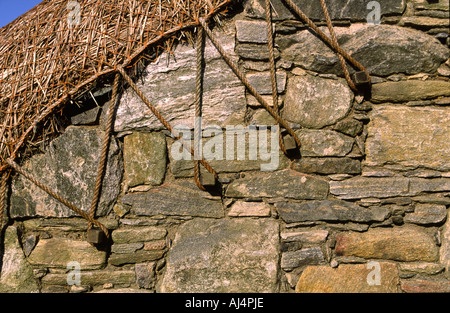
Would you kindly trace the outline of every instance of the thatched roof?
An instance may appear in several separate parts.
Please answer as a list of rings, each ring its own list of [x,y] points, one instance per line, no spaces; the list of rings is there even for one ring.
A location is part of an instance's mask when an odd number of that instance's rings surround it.
[[[0,166],[4,166],[6,159],[12,156],[16,158],[26,142],[36,135],[36,130],[53,132],[51,123],[45,124],[45,120],[81,93],[93,87],[98,80],[109,77],[118,65],[133,67],[147,49],[160,43],[169,36],[183,29],[197,25],[197,19],[215,14],[226,6],[232,0],[110,0],[106,1],[86,0],[77,1],[81,10],[78,16],[76,5],[68,6],[69,0],[45,0],[0,30]]]

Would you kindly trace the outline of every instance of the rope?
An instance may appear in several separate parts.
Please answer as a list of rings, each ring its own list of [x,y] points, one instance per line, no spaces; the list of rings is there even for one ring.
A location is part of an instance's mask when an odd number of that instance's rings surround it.
[[[319,28],[312,20],[308,18],[292,0],[283,0],[302,20],[306,22],[306,24],[316,32],[318,36],[336,51],[340,56],[344,58],[356,68],[366,73],[368,79],[370,80],[370,75],[363,65],[361,64],[340,47],[336,40],[331,39],[323,32]],[[333,28],[331,22],[325,2],[321,0],[321,4],[326,18],[328,27],[332,29]],[[351,83],[350,87],[354,86],[354,84],[350,79]],[[334,29],[333,31],[329,31],[334,34]]]
[[[221,45],[214,36],[208,26],[204,18],[200,18],[199,21],[206,33],[221,55],[224,60],[244,85],[255,97],[265,108],[280,125],[284,127],[288,132],[295,140],[299,148],[301,146],[300,141],[297,135],[291,127],[281,118],[277,112],[273,110],[257,91],[250,83],[242,72],[238,68],[230,58],[225,51]]]
[[[202,83],[203,61],[203,49],[204,35],[203,30],[200,26],[198,29],[196,44],[196,53],[197,57],[196,62],[196,78],[195,99],[194,103],[195,107],[194,124],[194,142],[195,146],[194,151],[199,155],[197,140],[202,140],[200,133],[202,128],[201,119],[202,90]],[[198,160],[194,158],[194,180],[199,189],[206,191],[206,189],[201,183],[200,179],[199,162]]]
[[[118,66],[117,69],[122,76],[130,86],[141,99],[148,107],[152,112],[159,120],[172,134],[184,147],[186,149],[194,156],[194,158],[198,159],[199,161],[208,171],[214,175],[217,180],[218,176],[214,169],[210,166],[211,165],[202,158],[198,157],[193,148],[185,142],[181,136],[176,136],[174,132],[173,133],[173,128],[150,102],[133,81],[128,75],[122,66]]]
[[[337,39],[334,28],[332,24],[331,18],[330,18],[325,0],[320,0],[321,6],[326,20],[327,26],[331,35],[331,37],[332,41],[335,46],[340,47],[338,42]],[[358,90],[351,78],[344,58],[341,53],[337,52],[337,56],[338,56],[341,67],[344,73],[345,78],[349,86],[353,91],[357,91]]]
[[[105,233],[106,237],[109,237],[109,233],[107,228],[101,223],[94,219],[83,211],[67,200],[62,197],[45,185],[38,180],[32,175],[21,168],[17,163],[10,159],[8,159],[7,162],[16,172],[22,175],[52,197],[66,206],[81,216],[88,221],[101,229]],[[3,185],[4,183],[2,179],[2,189],[4,188]]]
[[[267,28],[268,45],[270,72],[272,91],[272,95],[274,111],[279,114],[278,98],[278,94],[276,74],[275,58],[274,53],[273,33],[272,28],[272,16],[271,14],[272,10],[270,0],[265,0],[265,8]],[[286,150],[283,140],[282,135],[280,130],[279,133],[279,145],[281,149],[285,155],[289,155]],[[278,121],[276,125],[279,125]]]
[[[7,183],[9,176],[9,174],[7,170],[3,171],[1,175],[0,190],[0,233],[2,232],[3,226],[4,216],[6,212],[6,206],[7,188]],[[5,225],[6,223],[6,218],[5,220]]]
[[[103,180],[106,168],[107,157],[109,150],[111,134],[113,126],[117,96],[120,80],[120,75],[116,73],[113,85],[112,95],[109,107],[106,128],[104,134],[104,138],[102,147],[100,160],[99,162],[95,186],[89,215],[90,215],[91,219],[95,219],[95,214],[98,207]],[[88,226],[88,230],[92,228],[93,224],[89,222]]]

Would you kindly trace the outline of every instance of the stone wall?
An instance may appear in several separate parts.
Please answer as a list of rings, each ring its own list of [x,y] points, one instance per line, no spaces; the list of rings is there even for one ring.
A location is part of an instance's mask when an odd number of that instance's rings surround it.
[[[126,88],[120,100],[98,215],[111,232],[111,244],[99,250],[85,241],[87,222],[21,177],[14,176],[10,198],[9,225],[5,231],[0,292],[402,292],[450,292],[450,223],[448,219],[450,187],[450,106],[449,12],[448,1],[406,0],[380,1],[381,25],[367,24],[366,1],[335,1],[329,4],[340,44],[365,66],[373,76],[371,98],[354,94],[343,79],[337,56],[285,8],[282,1],[273,1],[279,99],[282,115],[295,129],[301,140],[301,158],[291,162],[271,139],[272,118],[245,89],[207,39],[203,101],[204,151],[217,158],[209,162],[219,174],[220,186],[213,192],[199,191],[193,180],[193,160],[184,160],[178,144],[152,115],[131,89]],[[24,167],[86,212],[90,204],[105,118],[102,108],[111,91],[107,87],[94,93],[98,106],[86,101],[63,134],[26,162]],[[167,119],[186,133],[193,127],[195,70],[195,51],[190,45],[179,45],[173,53],[163,53],[156,62],[148,65],[138,85]],[[214,31],[225,48],[268,102],[272,101],[262,0],[247,0]],[[228,139],[226,131],[230,125],[253,126],[260,144],[270,141],[269,151],[248,152],[254,137],[237,137],[236,143],[220,145]],[[296,0],[301,9],[324,26],[319,1]],[[248,147],[246,153],[239,155],[239,147]]]

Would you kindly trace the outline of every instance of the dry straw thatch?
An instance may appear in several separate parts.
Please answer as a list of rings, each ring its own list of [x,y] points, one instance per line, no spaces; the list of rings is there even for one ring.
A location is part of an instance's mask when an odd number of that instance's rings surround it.
[[[73,1],[63,0],[44,0],[40,4],[0,30],[0,170],[6,168],[5,161],[9,158],[14,159],[23,155],[28,145],[56,132],[52,119],[66,106],[71,104],[71,100],[94,87],[99,81],[109,79],[119,65],[132,68],[146,52],[178,32],[197,25],[200,17],[209,17],[223,10],[232,0],[110,0],[106,1],[86,0]]]

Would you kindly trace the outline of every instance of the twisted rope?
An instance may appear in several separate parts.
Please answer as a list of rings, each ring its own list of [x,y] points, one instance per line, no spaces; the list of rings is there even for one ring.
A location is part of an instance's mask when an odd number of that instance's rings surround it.
[[[299,148],[301,146],[300,141],[297,135],[287,122],[283,120],[275,110],[273,110],[257,91],[250,83],[245,76],[234,63],[214,36],[208,26],[204,18],[200,18],[199,22],[214,45],[221,55],[224,60],[244,85],[253,95],[259,101],[278,123],[286,129],[290,135],[294,138]]]
[[[31,174],[22,169],[17,163],[10,159],[8,159],[7,162],[11,168],[12,168],[18,173],[22,175],[52,197],[66,206],[81,216],[89,222],[93,224],[99,228],[105,233],[106,237],[109,237],[109,233],[107,228],[101,223],[94,219],[83,211],[70,202],[59,195],[54,191],[42,183]],[[3,188],[3,181],[2,183],[2,190]]]
[[[9,176],[8,170],[4,170],[1,175],[0,190],[0,234],[3,228],[3,224],[4,220],[6,225],[6,219],[3,218],[6,213],[6,209],[7,187],[7,183]]]
[[[271,4],[270,0],[265,0],[265,8],[267,28],[268,45],[270,72],[272,91],[272,95],[274,111],[279,114],[278,98],[278,94],[276,74],[276,69],[274,51],[273,35],[272,24],[272,11]],[[279,145],[284,154],[288,156],[283,140],[281,131],[279,131]],[[278,121],[276,125],[279,125]]]
[[[93,195],[91,205],[89,216],[93,219],[95,219],[95,214],[98,207],[103,180],[106,168],[107,158],[108,155],[113,124],[115,113],[115,108],[117,99],[117,95],[120,81],[120,75],[116,73],[113,85],[112,95],[109,107],[106,128],[104,134],[104,138],[101,153],[97,174],[95,186]],[[88,230],[92,228],[93,224],[90,222],[88,225]]]
[[[336,51],[339,55],[345,59],[356,68],[366,73],[368,79],[370,80],[370,75],[363,65],[361,64],[340,47],[338,43],[336,37],[334,40],[329,38],[324,32],[320,30],[318,26],[302,12],[300,8],[291,0],[283,0],[306,24],[316,32],[318,36]],[[321,4],[327,23],[329,29],[333,29],[332,25],[325,2],[321,0]],[[353,85],[356,89],[356,87],[350,77],[345,76],[347,80],[352,83],[348,85],[353,89]],[[334,30],[330,30],[331,33],[334,33]]]
[[[195,99],[194,103],[195,107],[194,122],[194,142],[195,146],[194,151],[198,154],[202,154],[198,151],[199,147],[199,141],[203,140],[200,133],[202,128],[201,117],[202,91],[202,84],[203,62],[203,51],[204,35],[203,30],[200,26],[198,29],[196,43],[196,53],[197,57],[196,62],[196,78]],[[200,177],[199,160],[194,158],[194,180],[198,188],[205,191],[205,187],[201,184]]]

